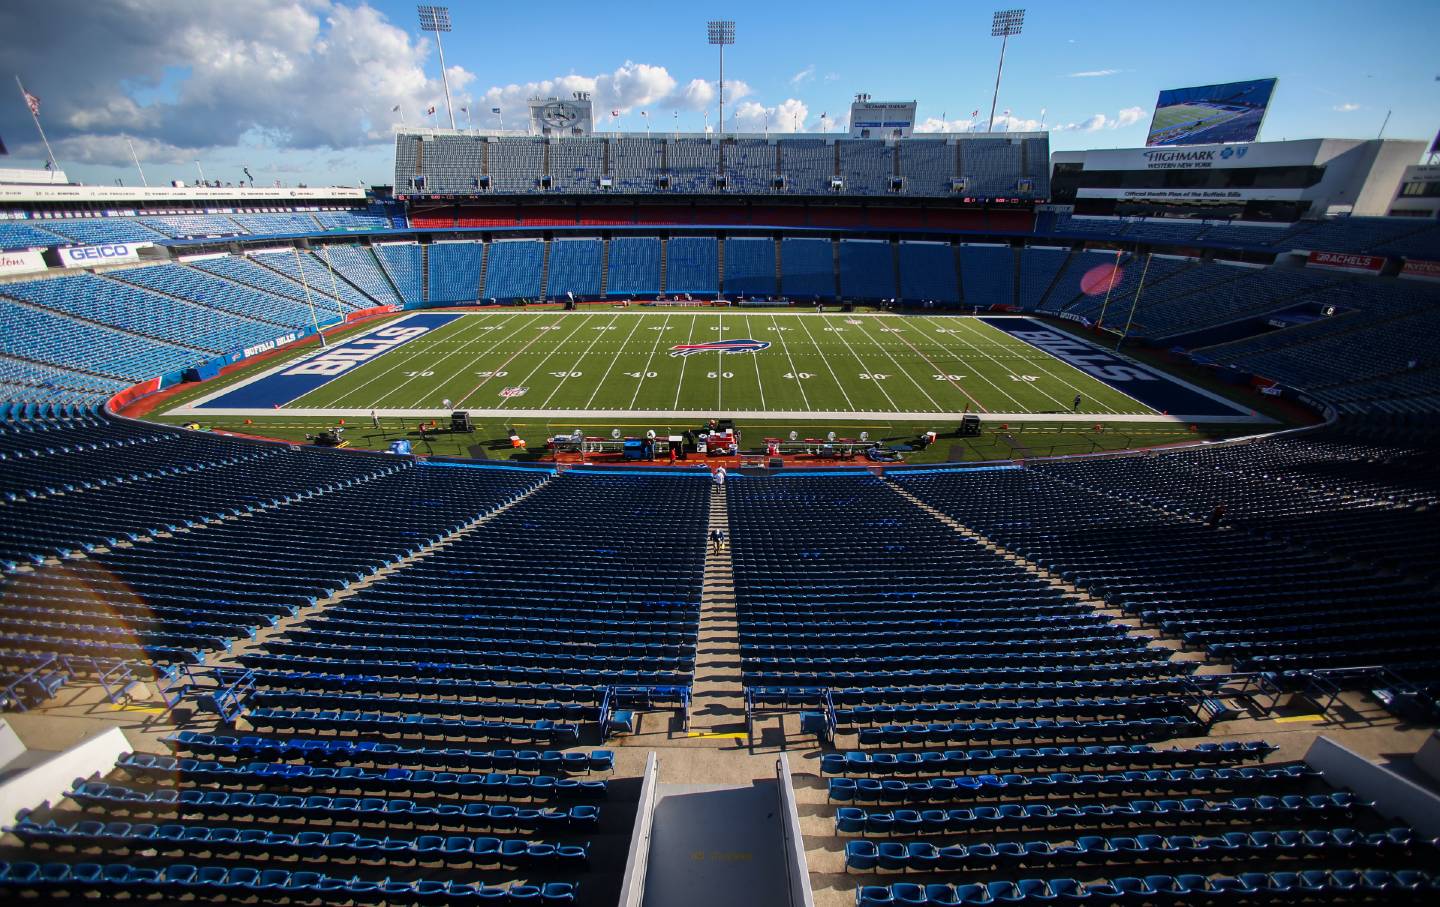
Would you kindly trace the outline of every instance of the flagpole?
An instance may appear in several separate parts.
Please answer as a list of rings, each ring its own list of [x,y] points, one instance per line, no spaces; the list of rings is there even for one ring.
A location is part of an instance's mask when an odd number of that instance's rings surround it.
[[[38,118],[38,102],[36,107],[32,107],[30,101],[30,95],[26,92],[19,76],[15,74],[17,85],[22,93],[22,100],[30,111],[38,132],[46,151],[48,162],[51,166],[52,174],[58,171],[58,165]]]

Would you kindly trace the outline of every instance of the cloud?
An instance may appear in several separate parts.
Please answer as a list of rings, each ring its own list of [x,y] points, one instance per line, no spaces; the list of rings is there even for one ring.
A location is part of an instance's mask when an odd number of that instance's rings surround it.
[[[249,0],[242,9],[222,0],[84,2],[80,0],[13,0],[0,6],[0,33],[6,34],[7,61],[26,78],[26,87],[42,99],[42,118],[52,141],[82,162],[127,164],[130,156],[119,136],[129,135],[161,160],[190,156],[200,150],[249,144],[281,149],[348,148],[387,142],[394,105],[414,113],[433,103],[443,107],[444,96],[429,40],[414,37],[368,5],[348,6],[324,0]],[[0,104],[0,134],[23,135],[24,107]],[[447,69],[458,108],[474,76],[461,65]]]
[[[1352,112],[1360,109],[1361,105],[1349,102],[1346,102],[1333,106],[1332,110],[1339,112]]]
[[[1148,113],[1144,108],[1137,106],[1124,108],[1119,111],[1116,123],[1116,128],[1122,128],[1140,122]]]
[[[381,158],[400,120],[413,125],[430,120],[423,111],[436,106],[434,122],[449,125],[434,42],[396,24],[370,5],[334,0],[250,0],[241,9],[227,0],[10,0],[0,4],[0,32],[6,35],[7,61],[42,102],[41,117],[61,164],[131,167],[124,136],[131,136],[142,162],[161,164],[218,159],[228,151],[256,162],[279,152],[365,149],[365,161]],[[679,80],[662,65],[629,59],[612,70],[590,74],[569,73],[537,81],[481,87],[464,63],[452,63],[446,70],[458,125],[466,124],[465,106],[475,126],[497,126],[491,108],[500,108],[507,127],[526,122],[529,98],[591,92],[598,120],[605,121],[610,110],[713,111],[719,97],[716,84],[702,79]],[[0,104],[0,129],[17,158],[42,156],[23,104]],[[347,182],[355,176],[344,157],[307,155],[307,167],[345,166]],[[726,80],[726,108],[753,93],[744,80]]]
[[[816,66],[812,63],[793,75],[789,80],[790,84],[797,86],[803,83],[814,79]]]
[[[592,76],[570,74],[549,79],[489,87],[480,95],[479,106],[486,111],[499,106],[502,115],[514,123],[523,123],[528,116],[528,100],[535,97],[552,97],[569,98],[574,92],[586,92],[590,94],[597,119],[605,119],[611,110],[619,110],[622,115],[650,107],[669,109],[660,101],[671,98],[679,106],[691,109],[707,100],[712,89],[701,80],[695,80],[677,91],[677,82],[664,66],[627,61],[613,71]]]
[[[823,79],[826,82],[831,82],[841,80],[841,75],[836,72],[827,72]]]
[[[968,131],[975,121],[969,119],[949,120],[936,117],[929,117],[915,125],[914,131],[918,133],[938,133],[961,132]]]
[[[1104,77],[1120,73],[1124,71],[1120,69],[1099,69],[1101,70],[1082,71],[1070,73],[1065,77],[1069,78],[1093,78]]]
[[[598,128],[607,128],[611,110],[618,110],[622,116],[650,109],[652,117],[663,111],[700,112],[717,108],[719,95],[717,82],[696,78],[682,85],[662,66],[627,61],[611,73],[594,76],[567,75],[543,80],[490,87],[480,96],[479,107],[486,112],[499,106],[507,124],[524,124],[528,118],[528,101],[535,96],[568,98],[575,91],[590,92]],[[725,84],[726,107],[753,93],[751,88],[744,80],[728,79]]]
[[[767,106],[755,101],[747,101],[739,104],[734,113],[734,128],[741,132],[762,132],[766,127],[768,116],[768,127],[770,132],[787,133],[804,131],[809,117],[809,108],[804,102],[791,97],[774,106]]]
[[[930,117],[918,123],[914,130],[919,133],[957,133],[974,131],[983,132],[989,127],[995,132],[1037,132],[1042,130],[1042,123],[1040,119],[1018,117],[1004,113],[997,113],[992,127],[987,113],[982,113],[972,118],[954,119],[945,119]]]
[[[1148,114],[1147,110],[1141,107],[1136,106],[1121,109],[1113,118],[1103,113],[1097,113],[1079,122],[1063,123],[1050,126],[1050,132],[1065,132],[1070,131],[1093,132],[1123,128],[1142,122]]]

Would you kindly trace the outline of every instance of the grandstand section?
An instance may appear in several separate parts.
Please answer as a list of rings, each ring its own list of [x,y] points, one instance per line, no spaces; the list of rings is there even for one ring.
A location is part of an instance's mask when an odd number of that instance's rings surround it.
[[[466,130],[408,126],[398,106],[393,187],[76,186],[49,171],[0,189],[0,896],[5,903],[516,904],[592,907],[1307,904],[1432,905],[1440,885],[1440,480],[1440,239],[1418,141],[1317,139],[1054,153],[1046,132],[913,132],[945,121],[859,94],[846,129],[780,133],[781,110],[757,103],[713,133],[654,132],[649,117],[679,95],[615,104],[610,124],[648,104],[645,133],[597,132],[614,85],[525,101],[531,117],[513,132],[511,86],[490,117],[449,68]],[[1258,110],[1167,107],[1156,128],[1237,129]],[[423,31],[448,29],[447,8],[421,7]],[[698,104],[709,83],[677,87]]]
[[[493,195],[534,195],[823,196],[997,199],[1043,199],[1049,196],[1049,147],[1046,133],[976,134],[922,134],[890,139],[852,139],[843,137],[736,135],[722,137],[679,134],[654,138],[638,135],[540,137],[427,130],[396,135],[396,196],[423,201],[443,197],[476,198]]]

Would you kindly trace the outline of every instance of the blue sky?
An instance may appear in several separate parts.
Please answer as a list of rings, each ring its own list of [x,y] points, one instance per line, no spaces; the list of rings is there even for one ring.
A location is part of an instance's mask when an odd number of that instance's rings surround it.
[[[243,12],[220,0],[121,0],[100,8],[83,0],[12,0],[0,14],[0,45],[42,103],[42,117],[61,164],[73,180],[136,183],[125,139],[134,143],[151,181],[195,178],[197,158],[209,176],[236,180],[245,165],[263,182],[389,182],[395,105],[415,124],[431,102],[444,109],[434,45],[416,29],[414,3],[373,0],[368,7],[343,0],[247,0]],[[988,35],[994,4],[921,2],[731,3],[710,11],[671,2],[571,3],[554,0],[543,5],[453,2],[454,31],[444,37],[456,106],[469,106],[476,126],[494,126],[490,107],[503,106],[508,125],[519,125],[525,97],[536,91],[566,95],[576,87],[594,91],[599,112],[621,109],[618,128],[644,130],[643,109],[655,130],[698,131],[715,120],[716,53],[705,44],[704,21],[713,16],[737,20],[737,43],[726,54],[727,127],[786,129],[842,128],[852,95],[863,90],[878,100],[915,99],[927,128],[967,129],[974,109],[987,118],[1000,41]],[[1440,124],[1440,62],[1433,50],[1432,5],[1410,2],[1213,2],[1205,5],[1046,1],[1029,3],[1024,33],[1009,42],[997,113],[1010,109],[1009,128],[1052,128],[1052,150],[1142,145],[1157,92],[1163,88],[1274,76],[1281,80],[1261,138],[1374,137],[1391,109],[1386,137],[1429,139]],[[0,89],[0,131],[12,153],[3,165],[35,165],[44,160],[17,91]]]

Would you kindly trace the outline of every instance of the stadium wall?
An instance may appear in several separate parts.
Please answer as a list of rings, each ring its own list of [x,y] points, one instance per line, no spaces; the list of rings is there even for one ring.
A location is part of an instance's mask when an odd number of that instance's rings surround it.
[[[1058,201],[1068,201],[1064,168],[1079,165],[1082,177],[1074,200],[1103,199],[1196,205],[1200,204],[1242,201],[1306,202],[1310,218],[1338,212],[1358,216],[1382,216],[1387,214],[1406,167],[1418,161],[1424,150],[1424,142],[1403,140],[1308,139],[1304,140],[1059,152],[1052,154],[1052,192]],[[1180,172],[1233,173],[1235,177],[1218,186],[1138,186],[1146,176]],[[1246,173],[1276,168],[1321,168],[1319,181],[1304,185],[1270,186]],[[1123,174],[1124,186],[1087,186],[1102,174]]]

